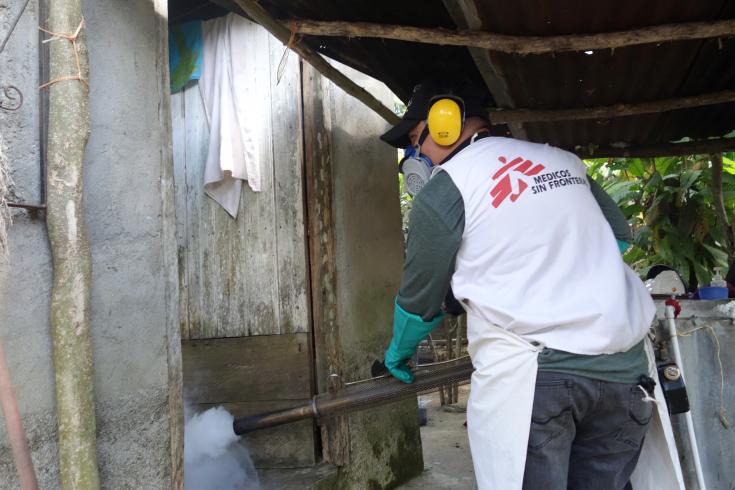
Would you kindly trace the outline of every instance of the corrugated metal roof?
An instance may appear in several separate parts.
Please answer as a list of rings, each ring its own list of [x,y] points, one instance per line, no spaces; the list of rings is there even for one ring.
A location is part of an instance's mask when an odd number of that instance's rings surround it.
[[[588,54],[581,52],[523,56],[492,52],[491,57],[505,76],[510,94],[517,107],[552,109],[599,106],[620,103],[637,103],[705,93],[735,87],[735,39],[725,40],[694,40],[602,50]],[[551,35],[608,32],[662,24],[730,18],[735,12],[735,3],[724,1],[657,1],[641,2],[637,0],[599,1],[570,0],[557,2],[519,0],[512,2],[477,2],[483,30],[514,35]],[[623,143],[633,146],[671,141],[687,136],[720,136],[735,127],[734,107],[730,104],[597,121],[583,121],[524,124],[529,139],[566,147]]]
[[[637,103],[706,93],[735,88],[735,38],[669,42],[595,51],[591,54],[576,52],[523,56],[489,51],[490,60],[502,75],[514,107],[541,109],[579,108],[625,103]],[[536,0],[474,0],[482,30],[503,34],[536,36],[609,32],[672,23],[735,18],[735,2],[727,0],[651,0],[644,2],[637,0],[558,0],[553,2]],[[593,120],[545,123],[525,123],[523,127],[529,139],[565,147],[619,144],[638,146],[677,140],[683,137],[715,137],[735,129],[735,103],[597,121]],[[470,79],[482,84],[482,76],[466,48],[423,44],[391,40],[307,36],[303,39],[314,49],[383,81],[402,99],[406,100],[413,85],[420,79],[439,76]],[[276,18],[373,22],[428,27],[456,27],[442,0],[350,0],[262,0],[261,4]],[[184,0],[171,3],[175,13],[176,6],[186,4],[188,8],[203,0]]]

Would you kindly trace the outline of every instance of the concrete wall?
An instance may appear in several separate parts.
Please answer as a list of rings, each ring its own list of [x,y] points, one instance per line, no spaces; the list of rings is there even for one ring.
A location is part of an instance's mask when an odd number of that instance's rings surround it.
[[[349,382],[370,377],[370,367],[375,359],[381,359],[392,334],[393,301],[398,289],[403,260],[403,245],[397,172],[397,155],[395,150],[379,140],[378,136],[389,127],[386,122],[359,102],[328,82],[323,83],[325,104],[331,107],[331,124],[336,237],[338,300],[338,320],[345,363],[345,381]],[[409,400],[384,407],[356,413],[349,417],[350,465],[341,473],[338,488],[369,489],[390,488],[423,471],[423,465],[416,400]],[[389,106],[393,107],[393,95],[383,84],[341,65],[338,68]]]
[[[732,380],[735,375],[735,318],[718,311],[717,306],[727,304],[729,301],[681,301],[682,311],[677,321],[677,329],[688,396],[707,487],[710,490],[731,490],[735,484],[735,385]],[[691,450],[683,414],[671,416],[677,437],[677,443],[687,488],[697,488]],[[661,338],[666,338],[663,302],[657,302]],[[726,429],[720,419],[721,401],[728,413],[730,428]],[[724,388],[722,384],[720,365],[717,357],[718,342],[724,377]],[[692,331],[692,335],[680,335]],[[667,340],[663,346],[670,347]]]
[[[85,169],[86,215],[93,262],[92,291],[92,330],[95,364],[99,464],[104,488],[170,488],[180,477],[180,346],[178,318],[178,292],[171,174],[170,139],[166,55],[166,2],[158,0],[86,0],[83,5],[90,62],[90,102],[92,124]],[[58,487],[54,381],[50,335],[49,308],[52,267],[43,216],[34,216],[25,211],[16,211],[10,232],[10,264],[0,267],[0,338],[6,350],[42,489]],[[24,92],[26,103],[18,113],[0,112],[0,124],[9,154],[15,186],[14,201],[39,202],[38,76],[38,0],[31,1],[0,60],[0,82],[15,84]],[[3,426],[0,430],[0,488],[18,488]],[[23,2],[13,1],[0,6],[0,32],[4,33]]]

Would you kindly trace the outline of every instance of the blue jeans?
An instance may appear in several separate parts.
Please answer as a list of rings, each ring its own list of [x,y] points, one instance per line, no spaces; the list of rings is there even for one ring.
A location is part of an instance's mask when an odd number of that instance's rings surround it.
[[[523,486],[523,490],[622,490],[631,488],[629,479],[637,463],[644,437],[653,412],[652,403],[643,401],[644,395],[638,385],[601,381],[575,375],[540,371],[537,380]]]

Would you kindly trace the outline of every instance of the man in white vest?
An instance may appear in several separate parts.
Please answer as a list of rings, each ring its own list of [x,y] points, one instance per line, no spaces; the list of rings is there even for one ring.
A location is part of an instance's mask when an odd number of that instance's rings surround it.
[[[421,340],[443,319],[442,302],[450,287],[468,315],[469,352],[474,366],[468,410],[468,431],[479,489],[568,489],[621,490],[630,486],[651,418],[664,419],[663,448],[673,441],[667,415],[650,402],[659,391],[651,377],[655,371],[646,337],[656,309],[640,278],[623,262],[621,254],[632,240],[628,224],[613,201],[586,173],[585,164],[575,155],[555,147],[490,135],[482,93],[471,88],[450,88],[427,82],[417,85],[402,121],[382,136],[382,140],[407,152],[401,167],[406,185],[415,194],[410,220],[405,264],[394,310],[393,337],[385,356],[385,365],[394,376],[409,384],[413,379],[407,363]],[[678,462],[669,460],[664,469],[673,475],[670,480],[656,476],[638,478],[649,488],[682,488]]]

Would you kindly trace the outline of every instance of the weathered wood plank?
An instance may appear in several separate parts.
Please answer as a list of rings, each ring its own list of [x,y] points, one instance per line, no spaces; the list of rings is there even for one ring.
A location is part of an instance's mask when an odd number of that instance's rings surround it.
[[[243,71],[235,83],[251,92],[255,103],[247,109],[257,114],[259,123],[253,136],[259,149],[257,153],[261,169],[261,192],[254,192],[244,182],[238,219],[234,220],[218,205],[204,194],[203,181],[209,130],[198,86],[194,83],[183,91],[183,109],[172,116],[176,135],[177,206],[181,271],[182,336],[189,339],[232,337],[308,331],[308,308],[306,250],[303,207],[303,153],[301,141],[300,74],[297,58],[293,56],[288,60],[281,83],[276,85],[276,69],[283,47],[263,29],[252,23],[248,41],[238,53],[238,59],[252,68]]]
[[[231,323],[227,329],[220,330],[221,336],[278,334],[280,330],[280,306],[278,302],[278,291],[276,253],[275,215],[273,203],[273,139],[270,110],[270,70],[269,34],[257,24],[251,23],[250,39],[238,54],[237,62],[246,64],[245,73],[235,82],[239,85],[244,85],[254,93],[255,107],[245,109],[255,111],[259,124],[254,138],[258,146],[257,153],[261,170],[261,192],[253,192],[248,185],[244,185],[239,220],[238,235],[232,237],[233,247],[239,246],[241,261],[233,267],[234,274],[241,289],[237,288],[243,310],[232,309],[233,316],[241,319],[247,326],[247,330]]]
[[[189,255],[184,245],[186,238],[189,234],[186,204],[187,200],[186,169],[185,165],[186,159],[186,140],[185,95],[183,90],[171,95],[172,143],[172,149],[174,165],[174,182],[175,202],[177,207],[176,218],[176,228],[178,255],[179,286],[180,290],[179,299],[179,314],[182,319],[188,318],[188,263]],[[180,321],[181,338],[189,338],[189,321]],[[183,208],[180,203],[184,203]]]
[[[183,375],[188,401],[192,403],[213,403],[285,400],[298,400],[309,398],[312,394],[309,372],[309,335],[305,333],[218,339],[190,340],[182,342]]]
[[[311,280],[313,331],[315,349],[316,383],[318,392],[325,392],[343,386],[344,363],[337,317],[337,283],[336,256],[331,145],[330,109],[329,102],[323,100],[324,92],[321,75],[309,65],[302,64],[302,84],[304,119],[304,147],[307,213]],[[346,417],[336,417],[321,425],[324,460],[340,466],[347,464],[349,457],[349,437]]]
[[[314,435],[314,422],[309,419],[284,426],[259,430],[243,436],[244,444],[248,449],[255,465],[259,468],[292,468],[313,466],[316,462]],[[309,399],[289,401],[251,402],[225,403],[221,404],[197,404],[192,406],[196,412],[200,412],[216,406],[222,406],[237,418],[272,411],[281,410],[309,402]]]
[[[250,67],[235,83],[251,91],[256,102],[247,108],[257,115],[259,123],[254,133],[261,170],[261,192],[255,193],[244,182],[238,217],[236,221],[204,193],[203,177],[208,145],[209,129],[198,86],[194,84],[173,97],[177,105],[172,111],[175,142],[176,192],[180,270],[183,373],[188,402],[201,409],[224,404],[236,417],[283,408],[309,400],[313,392],[313,371],[309,325],[310,321],[304,210],[300,67],[295,55],[289,58],[280,84],[276,85],[276,70],[283,47],[264,30],[253,23],[247,44],[237,54]],[[265,467],[301,467],[315,464],[316,454],[314,424],[310,420],[286,427],[269,429],[249,436],[246,440],[256,464]]]
[[[171,478],[169,489],[174,490],[183,490],[184,480],[184,463],[183,459],[185,423],[184,419],[181,344],[181,293],[179,271],[178,232],[179,224],[176,220],[177,189],[175,185],[176,173],[173,163],[173,132],[171,115],[174,111],[170,96],[170,80],[166,61],[168,50],[168,0],[153,0],[157,38],[157,59],[161,61],[156,63],[158,86],[158,92],[161,96],[158,106],[158,120],[161,127],[161,201],[163,257],[164,319],[168,380],[169,455],[171,466],[170,474]]]
[[[200,293],[203,285],[201,270],[201,255],[202,245],[200,219],[202,215],[202,205],[204,198],[202,184],[208,146],[208,125],[198,84],[193,84],[184,89],[184,158],[181,163],[174,161],[175,167],[183,167],[185,173],[184,194],[177,194],[177,215],[183,215],[186,222],[186,235],[180,246],[184,248],[183,254],[186,259],[179,267],[186,267],[179,275],[186,280],[186,291],[182,287],[181,296],[186,295],[187,310],[182,310],[182,323],[186,324],[186,336],[181,338],[196,338],[195,332],[203,309],[203,298]]]
[[[305,332],[309,330],[308,290],[306,256],[307,252],[305,232],[303,182],[303,153],[300,68],[298,57],[292,54],[287,58],[280,82],[277,75],[278,67],[284,53],[284,46],[275,37],[269,36],[271,75],[271,120],[273,139],[274,193],[275,223],[280,311],[280,333]]]
[[[288,28],[272,18],[264,8],[256,0],[234,0],[237,5],[251,18],[255,20],[283,43],[288,45],[304,60],[348,94],[356,98],[378,114],[391,124],[396,124],[401,120],[396,114],[363,88],[359,86],[329,63],[326,59],[298,39],[291,39],[291,33]]]

